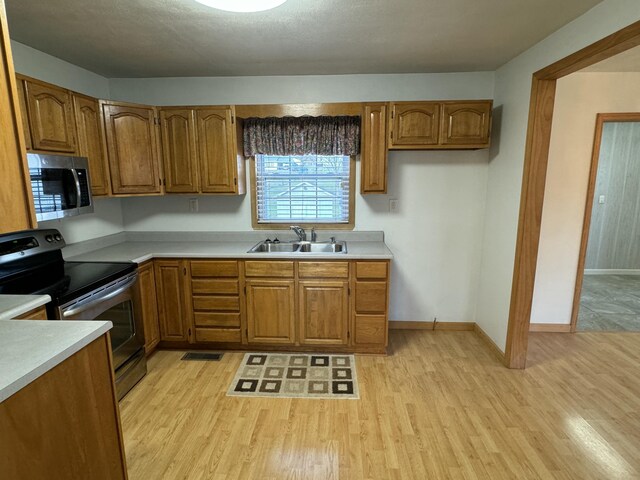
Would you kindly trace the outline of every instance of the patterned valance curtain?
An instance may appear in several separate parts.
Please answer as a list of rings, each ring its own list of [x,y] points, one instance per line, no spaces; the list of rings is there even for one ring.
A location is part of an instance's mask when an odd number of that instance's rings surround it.
[[[253,156],[257,154],[274,155],[355,155],[359,153],[360,147],[360,116],[326,116],[314,117],[306,116],[304,117],[291,117],[247,118],[244,123],[244,150],[245,156]]]

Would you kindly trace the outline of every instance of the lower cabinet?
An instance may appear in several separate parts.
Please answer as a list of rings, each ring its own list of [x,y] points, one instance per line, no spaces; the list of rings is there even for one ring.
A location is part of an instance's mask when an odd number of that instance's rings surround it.
[[[188,319],[185,290],[187,279],[187,262],[183,260],[155,260],[154,265],[154,270],[157,299],[160,340],[164,342],[187,342],[190,336],[190,327],[188,323]]]
[[[348,281],[330,280],[300,280],[298,289],[299,309],[300,343],[304,345],[348,345],[349,303],[349,288]]]
[[[247,323],[247,339],[249,343],[288,345],[295,344],[295,280],[269,279],[252,279],[246,281]]]
[[[293,350],[326,350],[383,353],[387,350],[389,261],[307,261],[259,260],[191,260],[169,259],[155,261],[153,270],[150,262],[140,267],[140,302],[144,318],[145,342],[148,352],[160,342],[161,346],[214,345],[218,348],[255,345],[267,348],[289,347]],[[156,297],[157,311],[152,307]]]
[[[136,288],[134,292],[134,302],[136,306],[136,314],[143,329],[145,353],[147,356],[154,351],[160,340],[160,332],[158,318],[158,311],[156,290],[156,286],[153,261],[149,261],[141,265],[138,270],[138,280]]]

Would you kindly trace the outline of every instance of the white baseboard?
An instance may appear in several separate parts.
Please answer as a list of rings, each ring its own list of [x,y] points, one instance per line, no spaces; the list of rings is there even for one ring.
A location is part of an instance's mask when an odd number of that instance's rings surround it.
[[[640,275],[640,269],[585,269],[584,272],[585,275]]]

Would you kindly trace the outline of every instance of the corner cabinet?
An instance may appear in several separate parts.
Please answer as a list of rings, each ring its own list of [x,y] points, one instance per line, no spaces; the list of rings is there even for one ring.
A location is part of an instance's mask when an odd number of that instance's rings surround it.
[[[474,101],[414,102],[394,102],[390,103],[389,128],[389,149],[477,149],[490,147],[491,116],[492,100],[476,100]]]
[[[157,131],[156,108],[147,106],[101,101],[104,122],[108,162],[110,171],[112,191],[114,195],[147,194],[161,194],[162,190]]]

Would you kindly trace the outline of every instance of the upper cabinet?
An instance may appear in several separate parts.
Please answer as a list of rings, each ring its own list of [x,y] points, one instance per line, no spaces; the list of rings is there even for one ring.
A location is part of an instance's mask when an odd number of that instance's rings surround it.
[[[76,129],[71,92],[67,90],[48,84],[30,79],[24,79],[24,91],[31,144],[33,149],[53,152],[76,153],[77,148],[76,139]]]
[[[492,104],[491,100],[470,102],[444,102],[442,105],[442,116],[440,136],[440,143],[444,145],[457,147],[462,146],[476,147],[480,148],[489,146],[490,126]]]
[[[492,101],[488,100],[472,101],[420,102],[396,102],[390,104],[389,127],[389,149],[471,149],[488,148],[490,141],[490,133]]]
[[[390,146],[393,148],[412,148],[436,145],[438,144],[438,133],[440,125],[440,104],[436,102],[398,102],[391,104],[390,111],[391,116],[390,131]]]
[[[104,148],[101,124],[100,108],[97,100],[93,98],[78,94],[73,94],[73,103],[76,123],[77,127],[78,147],[78,155],[88,158],[92,195],[95,196],[103,196],[109,194],[109,176]]]
[[[160,163],[159,159],[156,126],[156,109],[152,107],[122,103],[102,101],[108,161],[111,177],[112,191],[114,195],[143,194],[162,194]]]
[[[161,108],[160,113],[164,166],[166,178],[166,192],[174,193],[244,194],[245,188],[244,159],[240,153],[238,128],[233,106],[185,109],[187,108]]]
[[[363,106],[362,116],[361,137],[361,193],[365,194],[370,193],[376,193],[383,194],[387,192],[387,140],[386,128],[387,108],[386,103],[368,103]]]
[[[167,193],[198,193],[198,171],[196,161],[196,142],[195,113],[193,109],[161,109],[160,113],[161,131],[163,151],[163,160]]]
[[[22,230],[36,227],[36,223],[28,171],[25,154],[25,147],[23,138],[18,92],[13,74],[13,66],[11,61],[10,42],[4,9],[0,1],[0,126],[0,172],[0,204],[2,211],[0,218],[0,233]]]

